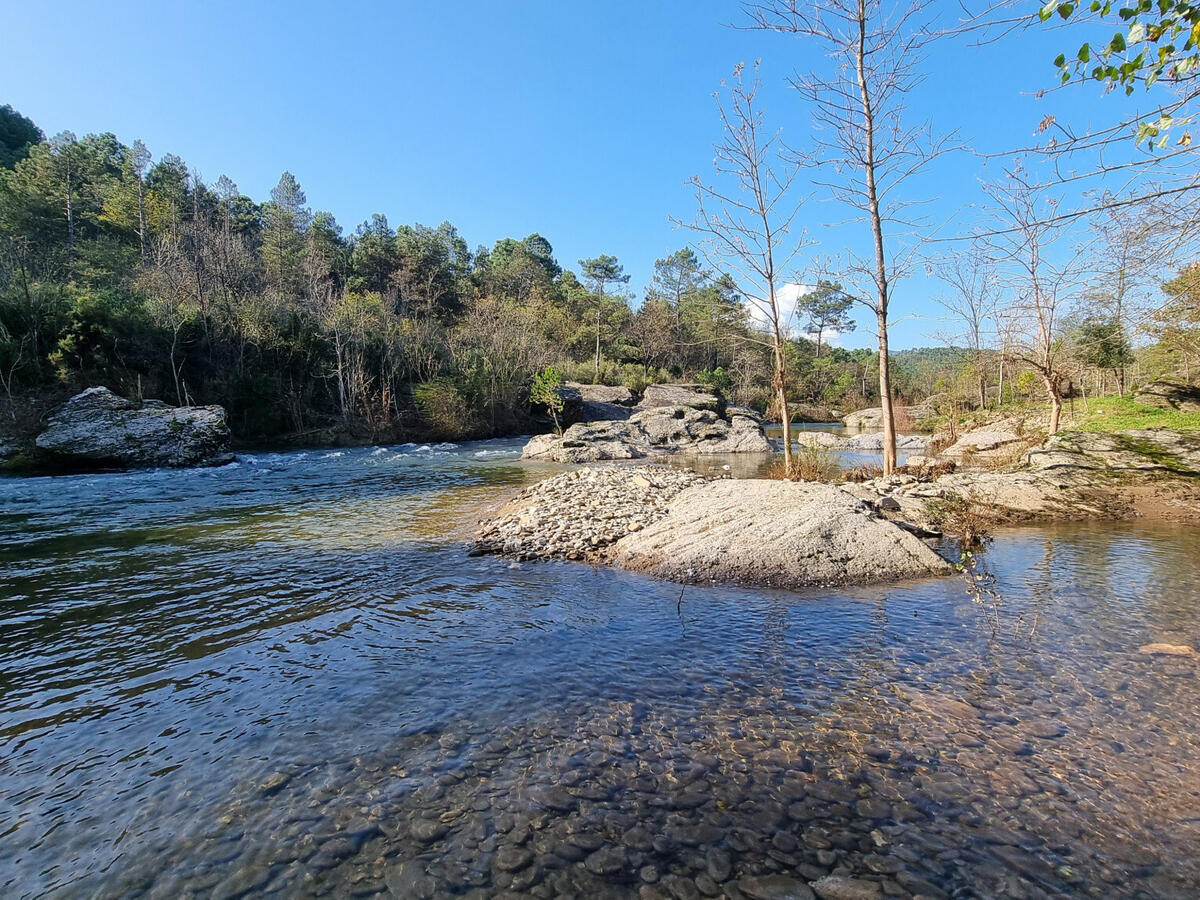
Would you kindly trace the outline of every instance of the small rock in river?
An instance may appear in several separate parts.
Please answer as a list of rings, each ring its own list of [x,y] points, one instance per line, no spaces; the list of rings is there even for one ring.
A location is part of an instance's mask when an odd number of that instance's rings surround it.
[[[1139,652],[1144,654],[1157,655],[1169,655],[1178,656],[1191,655],[1196,652],[1194,647],[1187,645],[1164,643],[1149,643],[1139,647]]]
[[[828,876],[812,883],[812,887],[818,897],[822,900],[874,900],[883,896],[882,888],[875,882],[840,876]]]
[[[801,881],[782,875],[769,875],[765,876],[746,876],[737,881],[737,887],[744,895],[752,900],[811,900],[814,896],[813,890]]]

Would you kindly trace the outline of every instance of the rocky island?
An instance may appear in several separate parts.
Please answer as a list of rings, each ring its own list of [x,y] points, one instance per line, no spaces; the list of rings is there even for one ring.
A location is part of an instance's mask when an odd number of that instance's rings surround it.
[[[655,465],[589,467],[555,476],[526,489],[477,531],[475,552],[504,554],[520,559],[569,559],[616,566],[684,583],[731,583],[791,588],[833,584],[868,584],[948,574],[954,569],[921,538],[940,538],[947,521],[947,509],[970,512],[990,525],[1151,515],[1188,520],[1200,519],[1200,435],[1153,429],[1104,434],[1072,432],[1056,435],[1026,451],[1011,465],[999,469],[954,470],[975,452],[1011,448],[1021,440],[1002,428],[989,431],[965,434],[943,451],[947,456],[921,457],[895,475],[853,483],[792,482],[767,479],[711,479],[684,469]],[[584,460],[632,458],[628,456],[581,455]]]

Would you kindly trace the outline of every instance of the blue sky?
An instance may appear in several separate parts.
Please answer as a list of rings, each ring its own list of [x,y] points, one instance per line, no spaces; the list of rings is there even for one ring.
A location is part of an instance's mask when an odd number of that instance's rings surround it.
[[[640,297],[654,260],[689,241],[668,219],[690,217],[695,207],[686,178],[711,172],[713,141],[720,136],[712,94],[737,62],[762,58],[764,109],[789,143],[802,145],[809,126],[807,113],[783,81],[790,70],[814,64],[809,49],[794,39],[732,29],[740,8],[732,2],[413,2],[215,2],[178,4],[115,2],[18,3],[7,10],[0,45],[0,103],[12,103],[49,133],[111,131],[126,143],[141,137],[156,156],[177,152],[209,182],[226,173],[254,198],[264,200],[284,168],[297,174],[312,207],[331,210],[347,232],[375,212],[385,212],[392,223],[453,221],[472,247],[538,231],[550,240],[561,263],[574,268],[579,257],[611,252],[623,262]],[[1075,34],[1035,32],[992,47],[944,44],[929,61],[930,77],[913,100],[913,112],[991,152],[1028,143],[1047,112],[1082,122],[1110,117],[1119,100],[1091,87],[1037,99],[1031,93],[1055,82],[1050,59],[1079,40]],[[915,190],[940,222],[979,201],[978,179],[1000,165],[966,153],[945,160]],[[920,276],[897,286],[893,347],[934,344],[938,311],[929,300],[937,285]],[[845,215],[827,203],[808,203],[801,218],[819,253],[832,254],[856,238],[852,230],[828,227]],[[847,346],[867,346],[874,339],[862,329],[842,341]]]

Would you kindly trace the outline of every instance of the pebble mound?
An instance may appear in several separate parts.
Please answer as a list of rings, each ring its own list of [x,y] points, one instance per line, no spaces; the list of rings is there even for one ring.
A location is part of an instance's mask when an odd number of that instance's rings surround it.
[[[483,524],[475,536],[475,552],[501,554],[525,560],[554,558],[578,560],[595,558],[612,543],[663,518],[672,499],[684,489],[711,480],[690,470],[658,465],[596,467],[576,470],[544,480],[524,490],[495,518]]]

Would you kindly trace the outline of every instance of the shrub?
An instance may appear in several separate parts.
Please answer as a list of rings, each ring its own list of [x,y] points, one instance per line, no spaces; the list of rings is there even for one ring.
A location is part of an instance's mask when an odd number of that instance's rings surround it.
[[[530,402],[544,406],[549,410],[553,418],[556,432],[561,435],[562,429],[559,418],[559,413],[563,411],[565,405],[563,397],[559,390],[563,382],[561,374],[553,367],[547,367],[535,375],[530,391]]]
[[[423,417],[429,426],[434,437],[446,440],[457,440],[475,431],[472,412],[461,390],[453,380],[446,378],[437,378],[414,387],[414,397]]]
[[[926,507],[932,525],[947,538],[953,541],[965,552],[979,547],[990,538],[992,526],[995,520],[988,507],[972,494],[964,495],[950,494],[942,498],[927,501]]]
[[[834,453],[826,448],[802,446],[792,456],[790,470],[786,467],[783,460],[774,463],[768,471],[768,477],[782,480],[824,482],[833,481],[841,470]]]

